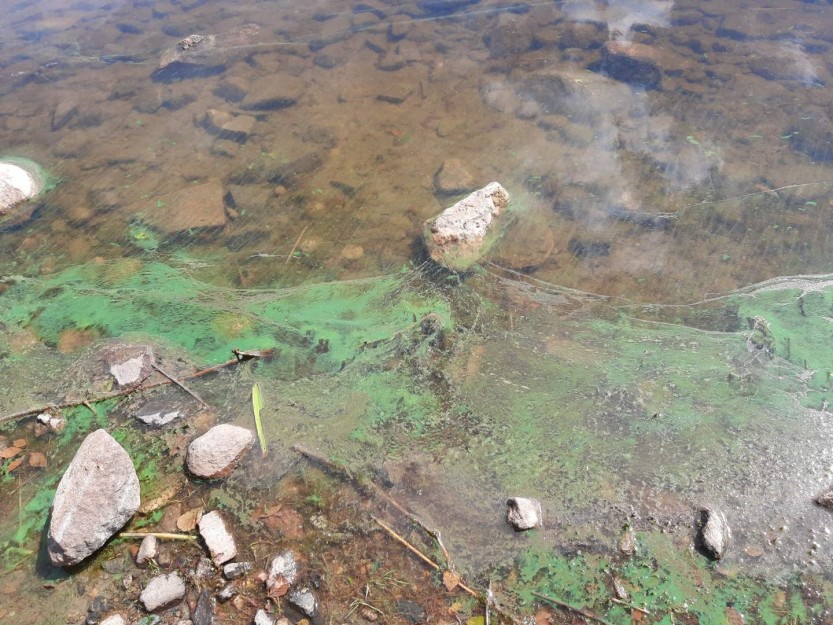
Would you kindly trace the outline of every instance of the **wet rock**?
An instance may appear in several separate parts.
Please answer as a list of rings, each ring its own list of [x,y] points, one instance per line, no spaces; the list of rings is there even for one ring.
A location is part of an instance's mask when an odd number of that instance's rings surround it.
[[[463,193],[470,191],[475,187],[474,178],[463,166],[459,159],[449,159],[444,162],[435,174],[434,179],[435,192],[444,195],[451,195]]]
[[[288,602],[305,615],[311,618],[315,616],[318,610],[318,602],[313,592],[308,587],[290,591],[288,595]]]
[[[711,558],[717,560],[721,559],[731,544],[731,531],[723,512],[717,509],[705,507],[699,510],[697,523],[698,529],[697,543],[698,548]]]
[[[253,564],[249,562],[239,562],[235,563],[226,564],[223,568],[223,574],[226,579],[231,580],[238,579],[249,573],[253,568]]]
[[[626,83],[651,89],[659,88],[662,80],[662,71],[659,61],[659,55],[651,46],[625,41],[608,41],[604,46],[601,70],[609,76]]]
[[[425,622],[426,617],[426,613],[423,607],[416,602],[406,599],[402,599],[396,602],[396,610],[399,615],[403,616],[406,620],[414,625]]]
[[[281,578],[291,585],[295,581],[297,574],[297,564],[294,555],[291,551],[287,551],[274,557],[271,563],[266,583],[267,588],[272,588]]]
[[[37,415],[36,419],[39,425],[43,426],[53,432],[60,432],[66,427],[66,420],[62,417],[50,414],[51,413],[42,413]]]
[[[168,607],[181,601],[185,595],[186,589],[183,581],[177,573],[171,573],[170,574],[162,575],[156,577],[151,580],[140,594],[140,600],[146,611],[151,612]]]
[[[532,47],[534,39],[534,29],[528,19],[524,16],[519,16],[506,12],[499,15],[496,25],[484,34],[484,43],[489,50],[493,58],[499,58],[508,55],[526,52]]]
[[[519,216],[515,222],[510,226],[497,245],[494,259],[500,265],[517,270],[529,270],[541,266],[547,261],[555,247],[555,236],[546,217],[538,212],[528,212]]]
[[[218,229],[225,225],[226,218],[223,201],[223,186],[218,182],[213,181],[190,186],[176,192],[159,197],[150,206],[144,205],[143,216],[148,223],[167,234],[173,234],[190,230],[209,229]]]
[[[100,621],[99,625],[126,625],[126,622],[123,616],[119,614],[114,614],[104,619],[104,620]]]
[[[820,107],[812,106],[803,108],[799,113],[795,121],[788,130],[790,137],[790,145],[793,150],[803,153],[816,161],[828,162],[833,161],[833,122],[827,112]]]
[[[324,69],[333,69],[340,65],[343,61],[339,58],[328,54],[319,54],[314,57],[313,64],[317,67]]]
[[[57,131],[66,126],[73,117],[78,113],[79,107],[78,102],[67,98],[59,103],[54,110],[51,119],[51,131]]]
[[[618,544],[619,551],[624,555],[635,555],[637,548],[637,540],[635,532],[631,526],[627,526],[623,530],[620,536]]]
[[[594,258],[608,256],[610,253],[610,243],[601,241],[587,241],[575,238],[570,240],[568,244],[568,251],[577,258]]]
[[[230,77],[219,82],[213,91],[214,95],[223,99],[228,102],[237,103],[244,100],[248,92],[248,83],[244,80],[238,77]]]
[[[204,116],[202,122],[202,126],[208,131],[222,139],[233,141],[239,143],[245,143],[249,136],[256,121],[254,117],[247,115],[237,115],[216,109],[209,109]]]
[[[256,613],[253,621],[254,625],[275,625],[275,622],[264,609],[259,609]]]
[[[542,510],[540,501],[534,499],[524,498],[510,498],[507,502],[507,521],[512,528],[517,532],[528,530],[542,525]]]
[[[196,605],[191,614],[191,620],[194,625],[211,625],[214,623],[215,605],[215,601],[208,591],[204,590],[199,593]]]
[[[198,523],[199,532],[209,550],[214,564],[218,566],[236,557],[237,550],[233,535],[229,531],[223,518],[217,510],[203,515]]]
[[[45,183],[43,176],[35,163],[24,159],[16,159],[12,160],[0,160],[0,217],[11,213],[14,209],[26,201],[35,197],[40,194],[44,187]]]
[[[240,459],[252,447],[254,440],[254,434],[248,429],[228,424],[221,424],[212,428],[207,432],[193,441],[188,448],[186,461],[189,472],[195,476],[207,479],[214,479],[224,477],[231,473]]]
[[[136,419],[147,425],[154,427],[160,427],[172,422],[180,417],[182,413],[178,410],[172,410],[170,411],[161,411],[136,414]]]
[[[135,514],[140,504],[139,481],[131,459],[118,442],[104,430],[100,429],[88,435],[82,443],[59,483],[53,503],[47,541],[47,547],[51,562],[57,566],[68,566],[80,562],[99,548]]]
[[[257,213],[265,208],[270,199],[274,196],[274,190],[272,186],[239,185],[229,185],[225,199],[226,203],[234,209],[248,213]]]
[[[424,241],[433,260],[453,270],[464,270],[476,262],[485,251],[486,237],[494,222],[509,203],[509,194],[499,183],[494,182],[471,194],[445,210],[437,217],[426,222]]]
[[[155,535],[147,535],[142,541],[138,552],[136,556],[136,563],[140,565],[150,560],[156,559],[158,555],[158,540]]]
[[[413,93],[414,89],[411,85],[405,84],[394,84],[386,83],[383,86],[383,91],[375,97],[379,101],[397,105],[404,103],[410,96]]]
[[[831,510],[833,510],[833,486],[831,486],[826,489],[820,493],[814,498],[814,502],[821,507]]]
[[[138,384],[153,372],[153,366],[155,362],[155,357],[151,348],[147,346],[141,346],[118,343],[104,348],[99,357],[120,387],[126,387]]]
[[[276,111],[293,106],[299,101],[303,92],[303,85],[300,81],[289,76],[283,75],[279,78],[275,77],[270,81],[263,81],[258,84],[258,89],[248,92],[246,97],[239,105],[242,110],[249,111],[265,112]]]

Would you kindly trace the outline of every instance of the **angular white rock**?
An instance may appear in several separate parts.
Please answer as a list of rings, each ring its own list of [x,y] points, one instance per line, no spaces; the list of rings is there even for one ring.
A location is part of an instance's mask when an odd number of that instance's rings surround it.
[[[237,550],[233,535],[229,531],[224,520],[218,511],[213,511],[202,516],[198,524],[199,531],[211,554],[212,559],[215,565],[219,566],[226,562],[235,558],[237,554]]]
[[[228,424],[221,424],[212,428],[207,432],[193,441],[188,448],[186,461],[189,472],[195,476],[208,479],[224,477],[231,473],[239,459],[250,449],[254,442],[254,434],[248,429]]]
[[[118,614],[114,614],[101,621],[98,625],[126,625],[126,622],[122,615]]]
[[[39,194],[43,187],[43,182],[34,174],[19,165],[5,161],[0,161],[0,215],[7,213],[18,204]]]
[[[507,522],[517,531],[524,531],[542,525],[542,510],[540,501],[534,499],[524,498],[512,498],[507,501]]]
[[[78,563],[98,549],[134,515],[140,504],[140,490],[139,481],[131,459],[118,442],[104,430],[100,429],[88,435],[82,443],[59,483],[53,503],[47,541],[47,547],[52,564],[59,566],[66,566]]]
[[[311,618],[314,617],[318,609],[318,603],[312,591],[307,588],[302,588],[300,589],[291,591],[288,596],[289,602],[307,616]]]
[[[141,565],[148,561],[157,557],[158,553],[158,540],[156,536],[148,535],[143,539],[136,557],[136,563]]]
[[[274,625],[275,621],[271,618],[265,610],[259,609],[255,615],[254,621],[254,625]]]
[[[160,575],[152,579],[141,593],[140,599],[146,611],[151,612],[171,605],[182,600],[186,591],[185,584],[178,574],[174,573],[164,575]]]
[[[290,585],[295,581],[297,574],[297,564],[294,555],[291,551],[287,551],[274,557],[271,563],[269,572],[266,584],[267,588],[271,588],[275,584],[279,577],[283,577]]]

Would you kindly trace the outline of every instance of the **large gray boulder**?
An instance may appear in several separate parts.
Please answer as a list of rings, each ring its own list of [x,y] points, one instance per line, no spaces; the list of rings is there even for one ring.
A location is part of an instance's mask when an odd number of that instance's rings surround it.
[[[59,483],[53,503],[47,541],[48,552],[53,565],[67,566],[79,563],[98,549],[132,517],[140,506],[140,487],[138,478],[131,459],[118,442],[102,428],[88,435],[82,443]]]
[[[212,428],[207,432],[193,441],[188,447],[186,459],[187,468],[192,475],[207,479],[212,479],[224,477],[230,474],[242,456],[249,451],[254,442],[254,435],[250,430],[229,424],[221,424]]]
[[[450,269],[457,271],[465,270],[478,261],[488,247],[487,236],[492,229],[494,223],[509,203],[509,193],[497,182],[493,182],[472,193],[444,211],[437,217],[427,222],[424,236],[427,247],[432,259]]]

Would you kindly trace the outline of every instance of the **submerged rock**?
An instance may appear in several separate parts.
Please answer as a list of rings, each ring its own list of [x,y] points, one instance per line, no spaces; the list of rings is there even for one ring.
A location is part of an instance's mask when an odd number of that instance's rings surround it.
[[[182,600],[185,595],[186,589],[183,581],[176,572],[164,575],[160,575],[152,579],[141,593],[140,600],[146,611],[151,612],[170,606]]]
[[[483,188],[472,193],[452,206],[446,209],[437,217],[426,222],[424,238],[432,259],[452,270],[465,270],[477,261],[486,250],[486,237],[494,222],[509,203],[509,194],[499,183],[493,182]]]
[[[603,48],[603,58],[601,68],[609,77],[631,84],[651,89],[659,88],[662,78],[662,69],[659,63],[659,55],[651,46],[627,41],[608,41]]]
[[[210,181],[205,183],[189,186],[173,193],[162,196],[156,199],[154,204],[137,207],[147,222],[166,234],[174,234],[190,230],[222,228],[226,222],[225,210],[223,200],[224,193],[222,185],[217,181]]]
[[[699,510],[698,527],[698,545],[703,552],[710,557],[717,560],[721,559],[731,544],[731,531],[725,516],[722,511],[712,508],[704,507]]]
[[[28,200],[33,198],[40,194],[45,188],[45,177],[37,164],[26,159],[5,159],[0,161],[0,217],[10,214],[16,208]]]
[[[209,550],[214,564],[218,566],[235,558],[237,554],[237,550],[234,538],[230,531],[229,531],[223,518],[217,510],[203,515],[198,523],[199,532]]]
[[[534,499],[524,498],[510,498],[507,502],[507,521],[514,530],[518,532],[528,530],[542,525],[542,509],[540,501]]]
[[[58,566],[69,566],[80,562],[99,548],[135,514],[140,504],[140,490],[139,481],[131,459],[118,442],[104,430],[100,429],[87,436],[79,448],[59,483],[53,504],[47,540],[47,547],[51,562]]]
[[[241,427],[228,424],[221,424],[212,428],[207,432],[193,441],[188,447],[186,463],[189,471],[193,476],[209,479],[223,478],[231,473],[242,456],[250,449],[254,442],[254,435],[250,430]]]
[[[472,190],[475,186],[473,177],[463,166],[459,159],[449,159],[444,162],[436,173],[434,179],[434,186],[438,194],[451,195],[468,192]]]

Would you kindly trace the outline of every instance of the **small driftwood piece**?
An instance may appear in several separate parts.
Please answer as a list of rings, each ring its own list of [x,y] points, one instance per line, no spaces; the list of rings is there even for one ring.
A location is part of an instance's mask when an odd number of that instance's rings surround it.
[[[81,400],[75,400],[33,408],[0,417],[0,423],[27,417],[45,412],[77,407],[83,405],[95,412],[91,405],[100,402],[175,383],[170,378],[164,380],[149,384],[142,383],[95,397]],[[270,357],[275,350],[257,350],[247,351],[232,349],[235,358],[204,369],[199,370],[181,379],[186,380],[191,380],[210,374],[251,359]]]
[[[641,613],[645,615],[651,615],[651,612],[648,610],[614,597],[610,597],[609,600],[612,602],[631,609]]]
[[[186,392],[203,405],[207,407],[208,405],[201,397],[172,375],[163,370],[162,368],[155,364],[151,366],[166,378]]]
[[[603,624],[604,625],[612,625],[610,622],[588,610],[569,604],[548,596],[533,591],[532,595],[561,608],[570,611],[583,617]]]

